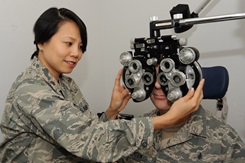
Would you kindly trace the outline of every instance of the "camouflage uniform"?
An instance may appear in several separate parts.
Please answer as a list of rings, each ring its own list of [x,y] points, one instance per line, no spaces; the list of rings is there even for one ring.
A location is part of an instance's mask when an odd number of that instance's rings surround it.
[[[53,78],[45,67],[41,64],[37,58],[34,58],[32,65],[23,72],[16,80],[12,86],[6,101],[6,105],[1,122],[1,129],[4,137],[3,141],[0,145],[0,162],[16,162],[20,163],[33,162],[37,163],[42,162],[57,162],[61,163],[76,162],[107,162],[114,161],[123,156],[127,156],[137,149],[142,149],[153,145],[153,125],[152,118],[136,118],[131,121],[123,120],[119,120],[109,121],[105,114],[99,119],[91,114],[89,107],[78,87],[72,79],[64,75],[60,76],[59,83]]]
[[[221,121],[217,119],[209,112],[205,110],[200,106],[197,112],[195,112],[187,123],[182,127],[161,147],[162,136],[162,132],[159,130],[154,132],[154,142],[152,147],[148,149],[141,149],[136,151],[128,157],[120,159],[118,162],[135,163],[140,163],[138,162],[147,163],[172,163],[179,162],[183,163],[198,162],[234,162],[245,163],[245,147],[244,143],[241,139],[237,133],[233,128]],[[150,113],[144,116],[154,116],[158,114],[157,110],[155,110]]]

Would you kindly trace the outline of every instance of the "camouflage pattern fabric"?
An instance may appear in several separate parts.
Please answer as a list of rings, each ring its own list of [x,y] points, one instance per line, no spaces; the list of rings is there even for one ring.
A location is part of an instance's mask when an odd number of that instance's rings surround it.
[[[0,163],[10,162],[24,163],[28,162],[41,163],[57,162],[59,163],[80,162],[108,162],[118,160],[120,157],[129,155],[137,149],[149,148],[153,144],[153,125],[152,118],[136,118],[131,121],[123,120],[119,120],[109,121],[105,114],[99,119],[91,114],[89,107],[78,87],[72,79],[64,75],[60,76],[59,83],[53,78],[45,67],[41,64],[37,58],[34,58],[32,65],[28,68],[16,79],[11,88],[6,101],[6,106],[3,115],[0,127],[4,137],[0,145]]]
[[[198,162],[214,163],[212,162],[231,163],[245,163],[245,147],[244,143],[234,129],[222,121],[217,119],[209,112],[205,110],[200,106],[197,112],[194,113],[188,122],[173,135],[167,142],[167,143],[161,146],[162,137],[161,136],[162,132],[159,130],[154,132],[154,142],[152,147],[148,149],[137,150],[133,154],[128,157],[120,159],[118,163],[161,163],[174,163],[179,162],[183,163]],[[144,116],[154,116],[158,114],[157,110],[155,110],[150,113]]]

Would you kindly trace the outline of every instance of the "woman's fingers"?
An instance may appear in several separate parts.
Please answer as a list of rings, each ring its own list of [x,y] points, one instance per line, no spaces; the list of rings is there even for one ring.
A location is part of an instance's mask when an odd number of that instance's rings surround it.
[[[121,68],[118,73],[116,77],[114,85],[118,87],[120,86],[120,82],[123,71],[123,69]]]

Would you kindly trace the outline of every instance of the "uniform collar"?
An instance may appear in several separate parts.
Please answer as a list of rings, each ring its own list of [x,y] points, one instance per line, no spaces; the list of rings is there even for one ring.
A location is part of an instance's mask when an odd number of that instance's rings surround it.
[[[194,137],[203,137],[205,138],[207,134],[206,131],[206,113],[202,106],[200,105],[198,110],[192,114],[192,115],[188,121],[176,132],[162,148],[163,149],[167,148],[167,147],[182,143],[188,141]],[[159,144],[162,139],[161,138],[161,130],[159,130],[154,133],[155,137],[158,141],[157,142],[159,143],[155,144],[155,147],[159,148]],[[156,110],[151,113],[153,114],[158,115],[158,113],[157,108]]]
[[[190,134],[198,136],[206,137],[206,119],[206,113],[203,107],[200,105],[197,111],[193,113],[191,117],[190,118],[181,129],[183,128],[183,129],[187,130]],[[151,114],[152,115],[160,115],[160,114],[159,110],[155,109]]]
[[[61,87],[57,80],[53,77],[47,68],[41,63],[37,57],[34,57],[33,60],[31,67],[33,69],[37,71],[37,74],[41,76],[41,78],[43,78],[45,82],[49,83],[50,86],[55,90],[59,92],[61,89]],[[62,79],[62,75],[61,74],[60,79]]]

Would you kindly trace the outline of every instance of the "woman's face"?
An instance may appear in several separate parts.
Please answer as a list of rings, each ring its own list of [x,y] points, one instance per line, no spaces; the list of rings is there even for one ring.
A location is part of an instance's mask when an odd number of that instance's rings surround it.
[[[79,29],[76,23],[72,21],[67,21],[62,23],[57,32],[46,42],[42,44],[38,44],[39,49],[39,53],[38,57],[42,64],[46,67],[47,67],[50,72],[55,78],[57,80],[59,79],[59,75],[64,73],[67,74],[71,73],[81,58],[83,53],[82,52],[82,42]]]

